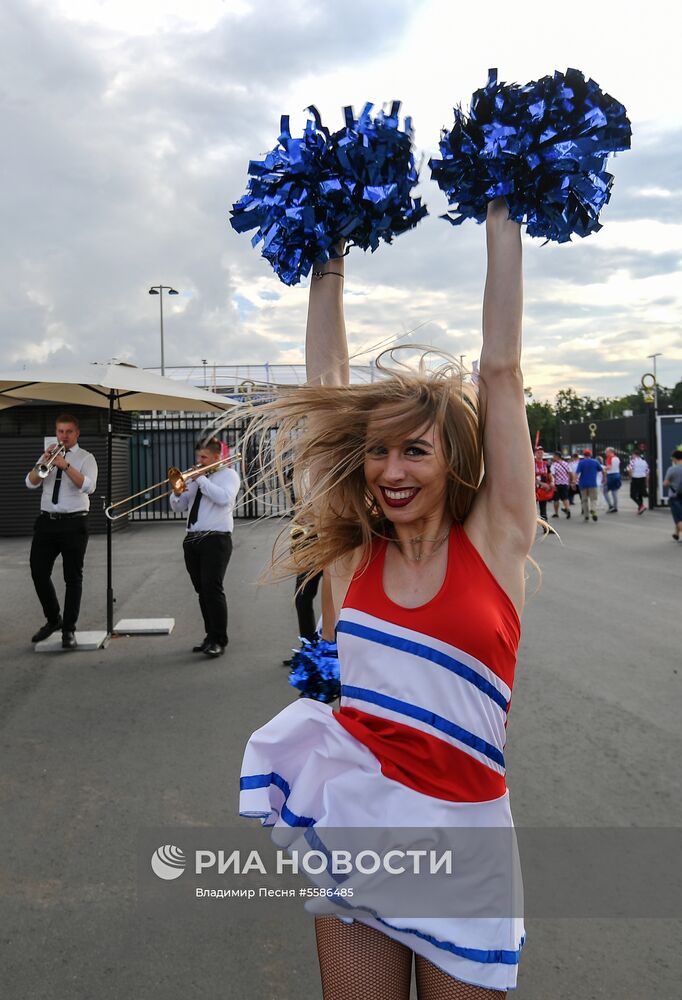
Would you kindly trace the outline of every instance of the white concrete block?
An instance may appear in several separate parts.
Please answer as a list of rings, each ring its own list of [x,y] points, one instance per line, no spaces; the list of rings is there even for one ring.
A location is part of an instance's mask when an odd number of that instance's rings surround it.
[[[158,618],[136,619],[130,618],[119,620],[114,627],[114,634],[121,635],[159,635],[170,634],[173,630],[175,623],[175,618]]]
[[[93,650],[106,647],[108,640],[107,632],[105,630],[97,631],[76,631],[75,635],[77,643],[76,650],[63,650],[61,645],[62,641],[61,631],[58,630],[46,639],[34,645],[34,652],[75,652]]]

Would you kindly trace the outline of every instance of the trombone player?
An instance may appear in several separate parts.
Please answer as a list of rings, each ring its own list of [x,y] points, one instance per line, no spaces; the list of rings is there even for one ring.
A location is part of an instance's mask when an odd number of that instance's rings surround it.
[[[188,511],[187,528],[183,546],[185,564],[193,586],[198,596],[205,629],[204,639],[192,648],[214,659],[222,655],[228,642],[227,629],[228,613],[223,581],[232,552],[233,508],[240,486],[240,477],[232,467],[219,467],[214,471],[203,473],[199,470],[220,461],[222,445],[216,437],[200,442],[196,455],[197,467],[183,492],[170,494],[170,506],[175,511]]]
[[[76,417],[65,413],[58,416],[56,422],[57,443],[46,450],[34,468],[27,474],[25,482],[29,490],[42,486],[41,512],[35,523],[30,558],[32,579],[47,622],[32,636],[31,642],[41,642],[58,629],[62,629],[62,649],[76,649],[75,631],[81,603],[84,558],[88,542],[88,526],[89,496],[96,488],[98,469],[94,456],[78,445],[80,427]],[[63,618],[51,576],[55,561],[60,554],[62,558],[65,592]]]

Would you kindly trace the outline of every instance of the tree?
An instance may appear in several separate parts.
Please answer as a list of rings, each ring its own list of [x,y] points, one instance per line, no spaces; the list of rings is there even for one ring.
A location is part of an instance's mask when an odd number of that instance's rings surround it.
[[[678,381],[672,389],[667,388],[663,386],[658,386],[658,408],[660,412],[682,413],[682,381]]]
[[[570,387],[558,391],[555,398],[555,402],[556,414],[560,422],[584,422],[586,406],[584,397],[579,397],[574,389]]]
[[[552,450],[557,446],[557,418],[551,403],[531,401],[526,403],[526,410],[530,434],[533,443],[539,431],[539,439],[544,448]]]
[[[667,403],[672,406],[672,411],[678,414],[682,414],[682,379],[675,384],[670,393]]]

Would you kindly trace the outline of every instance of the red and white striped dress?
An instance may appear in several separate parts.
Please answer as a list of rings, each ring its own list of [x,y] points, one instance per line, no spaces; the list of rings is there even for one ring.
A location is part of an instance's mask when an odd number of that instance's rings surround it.
[[[505,777],[504,745],[520,630],[519,615],[459,524],[449,533],[447,574],[438,595],[421,607],[405,608],[388,599],[382,583],[387,541],[376,542],[367,565],[355,574],[347,593],[337,627],[342,694],[338,710],[301,698],[253,735],[246,749],[241,785],[240,812],[275,827],[346,827],[513,828]],[[348,913],[400,941],[460,980],[492,988],[514,988],[524,933],[521,916],[376,918]],[[491,867],[481,872],[481,880],[491,879]]]

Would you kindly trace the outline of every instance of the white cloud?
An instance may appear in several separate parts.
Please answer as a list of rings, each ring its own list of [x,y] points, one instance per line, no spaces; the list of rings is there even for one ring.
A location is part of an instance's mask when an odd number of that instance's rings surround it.
[[[244,190],[247,161],[274,145],[281,112],[291,112],[294,127],[303,123],[305,106],[314,101],[330,124],[341,123],[341,105],[402,98],[404,111],[414,116],[418,147],[435,151],[441,126],[451,122],[452,107],[484,82],[488,66],[498,65],[501,78],[524,80],[571,64],[585,70],[628,106],[635,126],[633,149],[613,161],[616,182],[600,234],[562,248],[526,241],[527,298],[525,359],[527,382],[551,395],[566,383],[609,394],[629,391],[653,350],[661,350],[659,377],[669,385],[680,377],[682,224],[679,220],[682,150],[675,88],[666,77],[677,58],[673,6],[591,5],[588,21],[534,0],[514,4],[493,0],[479,14],[442,0],[393,0],[374,6],[355,0],[313,7],[302,1],[149,0],[143,4],[119,0],[5,0],[0,17],[0,105],[3,121],[5,179],[0,194],[4,247],[0,287],[0,326],[4,355],[19,363],[75,355],[103,361],[113,354],[146,366],[159,361],[158,302],[146,293],[151,283],[173,284],[183,295],[165,302],[165,351],[167,364],[301,361],[307,291],[283,287],[248,242],[228,228],[228,209]],[[372,255],[350,254],[346,295],[351,350],[360,350],[417,327],[415,336],[473,360],[478,354],[484,260],[483,231],[469,222],[456,231],[437,218],[446,203],[424,169],[422,189],[432,215],[415,230]]]

